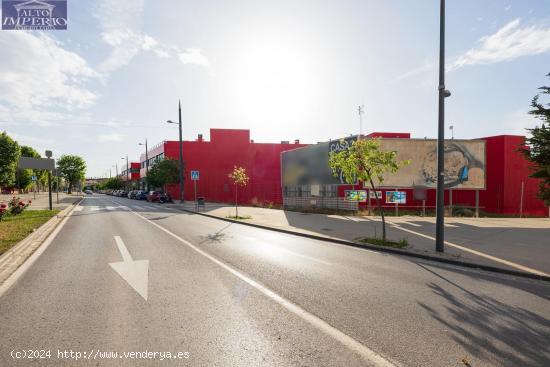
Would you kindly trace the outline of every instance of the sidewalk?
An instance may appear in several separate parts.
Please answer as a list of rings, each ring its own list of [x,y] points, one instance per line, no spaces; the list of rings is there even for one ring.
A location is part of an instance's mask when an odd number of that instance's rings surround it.
[[[527,219],[509,218],[445,218],[447,244],[443,254],[435,252],[435,218],[427,217],[402,216],[404,217],[386,217],[387,238],[393,240],[407,239],[409,245],[405,251],[447,259],[468,262],[511,270],[529,272],[541,275],[550,274],[550,261],[540,260],[550,249],[548,238],[550,231],[550,220],[546,218],[531,218]],[[244,222],[289,231],[327,238],[355,242],[360,237],[382,237],[381,217],[352,216],[313,214],[255,207],[239,207],[239,216],[251,216]],[[223,218],[235,215],[235,207],[226,205],[207,203],[205,208],[201,208],[201,213]],[[183,204],[172,204],[171,206],[195,211],[194,202]],[[525,239],[521,243],[514,238],[513,233],[520,234],[515,237]]]
[[[21,198],[25,202],[32,199],[32,203],[29,209],[32,210],[44,210],[49,209],[49,197],[48,192],[41,192],[36,194],[36,199],[34,193],[22,194],[8,195],[0,194],[0,203],[4,202],[5,203],[9,202],[14,196]],[[57,203],[57,196],[54,191],[52,194],[52,207],[55,209],[59,209],[61,210],[69,206],[80,199],[82,195],[73,194],[69,195],[65,193],[59,193],[59,203]]]

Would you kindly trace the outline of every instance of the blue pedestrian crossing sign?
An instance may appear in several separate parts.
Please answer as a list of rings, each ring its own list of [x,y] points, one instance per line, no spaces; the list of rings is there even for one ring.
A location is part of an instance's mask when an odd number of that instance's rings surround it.
[[[197,181],[198,179],[199,181],[200,173],[199,171],[191,171],[191,180]]]
[[[31,181],[37,181],[37,176],[32,176],[31,179]]]

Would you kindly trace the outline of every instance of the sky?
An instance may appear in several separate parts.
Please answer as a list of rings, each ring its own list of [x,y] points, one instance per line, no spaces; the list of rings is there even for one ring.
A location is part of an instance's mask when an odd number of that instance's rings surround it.
[[[439,0],[237,0],[209,0],[193,1],[171,0],[106,0],[84,1],[68,0],[68,29],[53,31],[0,31],[0,127],[21,144],[34,146],[40,153],[49,148],[57,158],[63,154],[79,154],[88,162],[88,177],[107,176],[111,166],[124,164],[126,155],[135,162],[143,150],[138,144],[147,139],[150,146],[178,138],[177,126],[164,123],[167,119],[177,121],[178,99],[182,105],[184,140],[194,140],[200,132],[208,139],[210,127],[249,129],[256,143],[299,139],[307,144],[359,133],[358,105],[364,105],[363,134],[376,131],[409,132],[416,138],[436,138],[439,35]],[[446,86],[453,95],[446,99],[446,125],[454,127],[454,137],[466,139],[505,134],[525,135],[525,129],[541,123],[527,114],[531,100],[541,86],[550,83],[550,5],[541,0],[447,0],[446,55]]]

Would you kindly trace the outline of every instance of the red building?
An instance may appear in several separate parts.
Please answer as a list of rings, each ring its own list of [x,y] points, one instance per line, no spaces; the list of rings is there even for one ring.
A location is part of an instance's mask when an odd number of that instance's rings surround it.
[[[269,143],[256,143],[250,139],[250,130],[224,129],[210,129],[210,141],[204,140],[200,134],[195,141],[183,141],[183,154],[185,165],[185,181],[184,190],[185,200],[194,200],[194,184],[190,176],[190,171],[200,171],[200,178],[197,182],[197,197],[205,197],[206,201],[234,203],[235,189],[228,176],[235,166],[241,166],[245,168],[250,178],[249,184],[245,187],[239,188],[239,201],[248,204],[282,203],[281,185],[280,152],[305,146],[298,141],[273,144]],[[148,155],[150,167],[161,159],[168,158],[179,160],[179,141],[165,141],[149,149]],[[174,198],[179,199],[179,185],[168,185],[167,191]],[[145,159],[145,153],[140,156],[141,166],[141,177],[145,177],[146,172]]]
[[[195,141],[183,141],[183,154],[185,165],[185,200],[194,200],[194,184],[190,176],[190,171],[200,171],[200,179],[197,183],[197,197],[204,197],[207,201],[233,203],[235,190],[228,176],[235,165],[245,167],[250,177],[249,186],[239,189],[239,201],[245,204],[282,204],[281,169],[281,152],[306,146],[297,140],[293,142],[282,142],[277,144],[257,143],[250,139],[250,130],[222,129],[210,129],[210,141],[204,140],[200,134]],[[531,173],[528,162],[517,150],[520,145],[524,144],[524,137],[503,135],[483,138],[486,142],[486,190],[479,190],[479,205],[482,210],[492,213],[516,215],[522,211],[524,215],[543,216],[548,215],[548,210],[537,196],[538,181],[529,177]],[[163,158],[179,159],[178,141],[164,141],[148,150],[149,168]],[[452,189],[452,206],[475,207],[475,190]],[[413,199],[413,189],[399,189],[407,193],[407,203],[398,205],[402,208],[421,208],[422,201]],[[371,133],[369,137],[397,138],[410,139],[410,133]],[[435,207],[435,189],[428,189],[426,204],[427,209]],[[173,198],[179,199],[179,185],[168,185],[167,190]],[[145,178],[145,153],[140,156],[141,167],[140,176]],[[340,185],[337,190],[337,195],[343,199],[345,189],[349,189],[351,185]],[[445,198],[446,205],[450,204],[450,192],[446,189]],[[394,204],[389,204],[385,207],[392,208]],[[375,199],[370,203],[375,206]]]
[[[530,164],[518,150],[525,142],[525,136],[502,135],[480,138],[486,141],[486,190],[479,190],[479,208],[488,213],[508,215],[517,215],[521,214],[531,216],[549,216],[548,209],[538,197],[538,184],[539,180],[529,177],[531,173]],[[475,190],[467,189],[453,189],[452,193],[446,188],[445,193],[445,205],[456,207],[475,207]],[[407,204],[399,205],[403,209],[416,209],[422,206],[422,200],[414,200],[413,191],[412,189],[398,189],[406,192]],[[371,133],[368,137],[397,138],[410,138],[410,134],[398,133]],[[425,206],[429,209],[435,208],[436,194],[436,189],[428,189]],[[344,190],[352,188],[352,185],[340,185],[339,190],[339,196],[344,196]],[[382,189],[382,197],[385,198],[385,191],[393,191],[393,189]],[[382,204],[387,208],[393,208],[394,204]],[[376,201],[372,198],[371,205],[376,205]]]
[[[133,184],[138,184],[140,180],[140,163],[138,162],[130,162],[130,170],[128,170],[126,163],[122,168],[121,166],[122,172],[121,170],[120,176],[123,181],[129,181]]]

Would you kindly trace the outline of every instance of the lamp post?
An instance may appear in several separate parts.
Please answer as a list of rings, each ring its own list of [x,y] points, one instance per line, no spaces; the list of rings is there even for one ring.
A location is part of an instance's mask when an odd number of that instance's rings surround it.
[[[449,129],[451,132],[451,139],[454,140],[454,127],[455,126],[451,125],[450,124]]]
[[[438,109],[438,129],[437,152],[437,183],[436,206],[436,252],[444,252],[444,162],[444,130],[445,126],[444,117],[444,99],[451,95],[449,91],[445,89],[445,0],[440,0],[440,39],[439,62]]]
[[[127,154],[125,158],[123,157],[121,158],[122,160],[126,159],[126,185],[129,190],[130,179],[129,181],[129,174],[128,159],[128,155]]]
[[[364,105],[359,105],[358,108],[358,112],[360,125],[359,130],[359,137],[358,139],[360,140],[362,136],[363,126],[363,119],[364,109]]]
[[[178,111],[179,115],[179,123],[178,121],[179,129],[179,152],[180,168],[179,172],[180,190],[180,195],[181,203],[185,202],[184,201],[184,173],[183,152],[182,129],[181,103],[179,100],[179,107]],[[167,123],[173,124],[177,124],[176,123],[168,119]]]
[[[146,177],[145,181],[146,191],[149,191],[148,180],[147,182],[148,170],[149,163],[148,158],[148,152],[147,139],[145,139],[145,143],[138,143],[138,145],[143,146],[144,144],[146,152],[145,153],[145,159]]]

